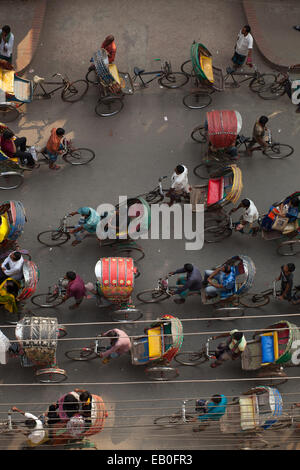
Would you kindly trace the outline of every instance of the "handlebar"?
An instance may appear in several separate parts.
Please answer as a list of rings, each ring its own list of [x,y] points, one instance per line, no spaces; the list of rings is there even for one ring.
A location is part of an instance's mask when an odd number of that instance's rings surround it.
[[[212,342],[213,338],[214,337],[210,337],[207,339],[206,346],[206,354],[208,358],[211,358],[212,356],[209,352],[209,345],[211,340]]]

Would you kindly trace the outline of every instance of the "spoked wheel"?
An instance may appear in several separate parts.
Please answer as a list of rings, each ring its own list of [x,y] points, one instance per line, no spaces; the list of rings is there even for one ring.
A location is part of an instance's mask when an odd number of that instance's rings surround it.
[[[21,173],[10,171],[12,172],[6,172],[0,173],[0,189],[5,190],[15,189],[22,185],[24,178],[22,174]]]
[[[167,75],[159,79],[158,82],[164,87],[174,89],[179,88],[183,86],[189,81],[189,77],[184,73],[180,72],[172,72]]]
[[[208,180],[211,176],[211,175],[220,170],[223,169],[223,166],[219,164],[215,163],[212,163],[209,161],[205,162],[203,162],[195,167],[193,171],[195,175],[203,179]]]
[[[262,89],[270,87],[275,83],[276,78],[275,74],[267,73],[266,73],[252,80],[249,85],[250,89],[255,92],[259,92]]]
[[[63,90],[61,96],[63,101],[70,102],[76,102],[80,100],[86,93],[87,91],[89,86],[87,81],[85,80],[78,80],[69,84],[69,86]]]
[[[271,429],[274,430],[284,429],[292,426],[293,422],[293,418],[290,416],[286,414],[280,416],[279,421],[278,421],[272,425]]]
[[[127,323],[125,322],[131,322],[139,320],[143,316],[142,312],[138,309],[133,308],[130,308],[126,309],[122,309],[116,310],[111,312],[111,316],[113,320],[114,321]]]
[[[145,255],[144,251],[140,247],[132,245],[133,246],[129,245],[127,247],[123,246],[124,247],[121,246],[117,247],[117,251],[119,256],[126,257],[130,257],[134,259],[135,263],[136,263],[142,260],[145,256]]]
[[[239,307],[237,306],[233,306],[229,307],[223,306],[225,307],[220,307],[216,308],[216,313],[218,316],[222,316],[222,314],[225,318],[220,317],[220,320],[224,321],[229,320],[233,318],[244,316],[245,314],[244,308]]]
[[[66,371],[58,368],[53,368],[41,369],[37,371],[36,372],[36,376],[39,382],[44,383],[59,383],[65,380],[66,380],[67,376]]]
[[[92,65],[90,66],[85,78],[87,82],[91,84],[96,85],[99,83],[98,77],[96,73],[96,70],[94,65]]]
[[[259,383],[261,386],[276,387],[280,385],[282,385],[288,381],[287,375],[282,371],[274,372],[270,373],[265,369],[263,374],[259,374],[258,376],[262,378]],[[264,376],[267,377],[265,380],[263,378]]]
[[[282,84],[276,82],[272,84],[265,84],[267,85],[261,87],[258,91],[258,95],[263,99],[268,100],[273,100],[279,98],[279,97],[284,95],[285,91],[285,86],[282,82]]]
[[[167,428],[173,427],[179,424],[182,425],[183,421],[182,420],[182,416],[180,415],[172,415],[170,416],[162,416],[155,419],[154,420],[154,424]],[[194,418],[194,416],[190,415],[185,415],[185,418],[187,422],[192,422]]]
[[[255,294],[253,294],[249,293],[242,296],[241,296],[239,300],[242,305],[249,308],[258,308],[266,305],[270,302],[270,298],[269,295]]]
[[[193,70],[192,60],[190,59],[186,61],[181,65],[181,71],[186,75],[190,77],[192,76],[194,71]]]
[[[214,243],[219,242],[232,235],[232,230],[229,226],[225,219],[221,220],[219,218],[217,219],[210,219],[206,221],[205,220],[204,231],[204,241],[208,243]]]
[[[149,378],[153,380],[160,381],[171,380],[177,377],[179,374],[177,369],[167,366],[155,366],[153,367],[147,368],[146,367],[145,372],[149,377]]]
[[[31,301],[33,304],[42,308],[55,308],[57,307],[63,303],[63,298],[55,294],[51,293],[46,293],[48,294],[40,294],[36,295],[31,298]]]
[[[198,143],[206,143],[207,141],[207,136],[206,131],[204,126],[199,126],[194,129],[193,130],[191,134],[191,138]]]
[[[151,192],[150,192],[145,195],[145,200],[150,204],[157,204],[162,201],[163,201],[164,197],[164,196],[155,191]]]
[[[77,348],[65,352],[65,356],[69,359],[76,361],[86,361],[95,359],[95,358],[99,356],[97,354],[93,349],[89,348]]]
[[[195,91],[188,94],[184,96],[183,101],[183,103],[187,108],[192,109],[202,109],[208,106],[209,106],[212,101],[211,95],[208,93],[199,91]]]
[[[207,358],[204,352],[199,351],[199,352],[192,351],[189,351],[185,352],[181,352],[176,355],[174,359],[179,363],[183,365],[189,366],[193,366],[200,365],[206,362],[207,362]]]
[[[11,122],[17,119],[19,115],[19,111],[18,110],[15,106],[9,105],[0,105],[0,122],[5,122],[3,123]]]
[[[37,238],[39,242],[46,246],[52,247],[53,246],[58,246],[62,245],[68,241],[71,237],[69,233],[60,231],[61,230],[48,230],[50,231],[45,231],[38,234]]]
[[[291,155],[294,151],[293,147],[287,144],[274,143],[263,152],[267,156],[272,159],[282,159],[287,157]]]
[[[138,301],[139,300],[145,303],[156,303],[160,302],[169,298],[169,295],[157,289],[151,289],[153,290],[148,290],[142,291],[137,294]]]
[[[109,117],[118,114],[122,109],[124,105],[123,99],[121,97],[115,96],[106,96],[104,97],[99,99],[99,100],[95,108],[95,110],[96,114],[102,117]]]
[[[19,311],[15,313],[12,313],[5,310],[5,323],[12,325],[16,325],[21,319],[24,315],[24,313],[22,313]]]
[[[283,242],[278,246],[277,251],[277,253],[283,256],[294,256],[300,253],[300,240],[292,240],[290,241]]]
[[[69,163],[73,165],[82,165],[86,164],[90,162],[95,158],[95,154],[93,150],[86,148],[79,148],[71,151],[65,154],[63,158]]]

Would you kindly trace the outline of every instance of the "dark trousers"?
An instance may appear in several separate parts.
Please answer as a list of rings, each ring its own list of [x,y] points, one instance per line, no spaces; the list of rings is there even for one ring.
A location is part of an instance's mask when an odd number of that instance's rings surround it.
[[[22,164],[30,166],[34,166],[35,163],[33,158],[31,154],[30,153],[26,151],[26,140],[25,136],[20,138],[16,138],[14,142],[17,150],[15,154],[13,155],[16,157],[20,160]]]

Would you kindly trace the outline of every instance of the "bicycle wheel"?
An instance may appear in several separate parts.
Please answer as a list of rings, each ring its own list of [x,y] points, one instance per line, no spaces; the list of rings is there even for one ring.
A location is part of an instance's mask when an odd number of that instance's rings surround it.
[[[153,366],[155,367],[146,368],[145,371],[146,374],[149,375],[150,379],[158,381],[164,381],[171,380],[177,377],[179,374],[177,369],[167,366]]]
[[[163,201],[164,197],[164,196],[159,193],[155,191],[151,191],[153,192],[150,192],[145,195],[145,199],[148,203],[153,204],[157,204],[162,201]]]
[[[20,173],[15,172],[11,171],[13,172],[8,172],[0,173],[0,189],[5,190],[15,189],[22,185],[24,178],[22,174]]]
[[[184,73],[180,72],[171,72],[164,76],[158,80],[159,84],[167,88],[174,89],[179,88],[183,86],[189,81],[189,77]]]
[[[55,367],[53,368],[41,369],[37,371],[36,372],[35,374],[39,382],[44,383],[59,383],[65,380],[66,380],[67,376],[66,371]]]
[[[90,66],[88,71],[85,77],[86,81],[91,84],[96,85],[99,83],[99,80],[97,75],[96,72],[95,66],[91,65],[93,66]]]
[[[181,413],[176,415],[166,416],[162,416],[155,419],[154,420],[154,424],[167,428],[176,426],[186,424],[193,421],[195,417],[196,416],[190,415],[185,414],[185,419],[187,423],[183,422]]]
[[[249,293],[242,296],[239,298],[241,304],[246,307],[251,308],[261,307],[266,305],[270,302],[270,298],[269,295],[257,294],[253,294]]]
[[[211,224],[207,225],[204,229],[204,241],[208,243],[216,243],[221,241],[227,238],[232,235],[232,230],[226,223],[217,223],[217,220],[212,219]]]
[[[204,126],[199,126],[195,128],[194,128],[191,134],[191,138],[198,143],[205,143],[207,142],[207,138],[206,131]]]
[[[76,361],[86,361],[95,359],[98,355],[93,349],[87,348],[77,348],[65,352],[65,356],[69,359]]]
[[[174,359],[179,363],[183,365],[189,366],[193,366],[202,364],[206,362],[207,362],[207,358],[204,352],[198,351],[199,352],[191,351],[187,351],[185,352],[181,352],[176,355]]]
[[[181,69],[182,73],[183,73],[189,77],[191,77],[192,76],[194,71],[193,69],[192,60],[190,59],[186,61],[181,65]]]
[[[262,87],[258,90],[258,94],[262,99],[267,100],[273,100],[279,98],[279,97],[284,95],[286,91],[284,83],[280,83],[276,82],[274,84],[270,84]]]
[[[277,250],[276,250],[279,255],[286,256],[294,256],[300,253],[300,240],[293,240],[289,241],[283,242],[278,246]]]
[[[129,309],[121,309],[111,312],[111,317],[113,321],[125,323],[130,322],[136,321],[142,318],[143,314],[139,309],[131,308],[127,308]]]
[[[82,165],[86,164],[90,162],[95,158],[95,154],[93,150],[86,148],[78,148],[73,150],[72,150],[67,153],[63,156],[64,160],[73,165]]]
[[[211,95],[208,93],[195,91],[188,94],[184,96],[183,101],[183,103],[187,108],[192,109],[202,109],[208,106],[209,106],[212,101]]]
[[[121,97],[115,96],[105,96],[107,97],[100,98],[95,108],[95,110],[96,114],[102,117],[109,117],[118,114],[122,109],[124,105],[123,100]]]
[[[63,302],[63,298],[55,294],[49,293],[47,294],[40,294],[36,295],[31,298],[31,301],[33,304],[42,308],[55,308],[62,304]]]
[[[258,92],[263,88],[267,88],[274,84],[276,80],[276,75],[271,73],[265,73],[252,80],[249,85],[250,89],[254,92]]]
[[[14,106],[10,105],[0,105],[0,122],[5,122],[3,123],[11,122],[15,120],[19,117],[19,113],[18,109]]]
[[[39,242],[46,246],[52,247],[53,246],[60,246],[67,242],[71,237],[69,233],[60,231],[61,230],[47,230],[49,231],[45,231],[38,234],[37,238]]]
[[[89,86],[87,81],[85,80],[77,80],[67,85],[67,86],[62,92],[61,97],[63,101],[70,102],[76,102],[80,100],[86,93],[88,89]]]
[[[223,168],[222,164],[212,163],[208,161],[200,164],[196,166],[193,170],[194,174],[202,179],[208,180],[211,176],[213,174],[218,171],[223,169]]]
[[[274,143],[263,152],[267,156],[272,159],[282,159],[287,157],[291,155],[294,151],[293,147],[287,144]]]
[[[145,303],[156,303],[160,302],[169,298],[169,295],[157,289],[151,289],[153,290],[149,290],[141,291],[141,292],[137,294],[137,299]]]

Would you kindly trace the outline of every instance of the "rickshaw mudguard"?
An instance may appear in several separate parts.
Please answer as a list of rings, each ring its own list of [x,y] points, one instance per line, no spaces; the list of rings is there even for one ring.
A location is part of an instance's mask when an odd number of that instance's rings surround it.
[[[36,264],[35,263],[31,261],[25,260],[23,265],[23,269],[24,283],[20,295],[19,293],[19,298],[20,300],[24,300],[30,297],[36,290],[37,285],[40,277],[40,273],[38,268]]]
[[[10,226],[10,230],[7,238],[11,240],[15,240],[22,234],[26,220],[26,216],[25,209],[23,205],[20,201],[6,201],[9,202],[10,206],[8,217],[9,222]]]
[[[99,396],[92,394],[92,399],[91,422],[91,426],[85,431],[84,436],[93,435],[98,433],[102,431],[105,424],[105,420],[108,416],[103,399]]]
[[[237,113],[233,110],[214,110],[206,113],[206,117],[208,125],[208,136],[209,140],[214,147],[219,149],[222,148],[228,148],[232,147],[235,143],[238,132],[238,126],[239,126]]]

